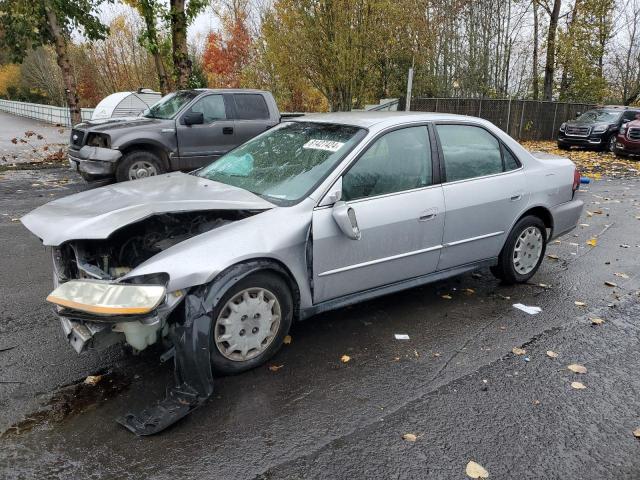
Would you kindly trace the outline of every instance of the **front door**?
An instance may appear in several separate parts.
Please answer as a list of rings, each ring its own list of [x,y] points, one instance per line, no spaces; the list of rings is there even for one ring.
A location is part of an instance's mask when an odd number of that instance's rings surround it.
[[[218,158],[237,145],[234,129],[234,121],[231,114],[232,109],[226,107],[223,95],[217,94],[210,94],[198,99],[185,113],[198,112],[203,113],[204,123],[199,125],[185,125],[182,118],[178,119],[176,127],[178,143],[178,158],[175,162],[175,167],[182,170],[198,168],[203,166]]]
[[[499,140],[480,126],[448,124],[436,126],[442,152],[445,178],[443,189],[446,207],[443,249],[437,270],[442,270],[483,260],[497,257],[514,222],[528,202],[529,192],[521,166],[515,157]]]
[[[314,303],[389,284],[435,271],[440,253],[444,222],[444,201],[441,185],[433,185],[433,171],[427,126],[414,126],[391,131],[374,141],[342,178],[342,200],[354,209],[361,234],[360,240],[351,240],[340,230],[332,216],[332,206],[315,208],[312,222],[313,244],[313,269]]]

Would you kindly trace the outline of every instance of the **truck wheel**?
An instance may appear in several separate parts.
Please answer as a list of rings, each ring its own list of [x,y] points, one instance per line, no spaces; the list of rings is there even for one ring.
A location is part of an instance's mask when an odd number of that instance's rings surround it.
[[[214,310],[211,338],[211,362],[214,373],[223,374],[236,374],[256,367],[264,363],[279,350],[291,326],[293,315],[293,303],[291,291],[285,281],[279,275],[264,271],[249,275],[233,285],[223,297]]]
[[[525,283],[535,274],[541,263],[546,249],[546,227],[541,219],[530,214],[518,221],[511,231],[499,256],[498,265],[491,268],[492,273],[506,284]]]
[[[563,143],[559,142],[557,143],[558,149],[563,150],[570,150],[570,147]]]
[[[614,153],[615,153],[616,149],[616,134],[614,134],[610,136],[608,143],[608,148],[609,152]]]
[[[165,173],[165,169],[161,160],[156,154],[148,151],[139,150],[128,153],[124,157],[119,163],[116,170],[116,178],[117,182],[140,179]]]

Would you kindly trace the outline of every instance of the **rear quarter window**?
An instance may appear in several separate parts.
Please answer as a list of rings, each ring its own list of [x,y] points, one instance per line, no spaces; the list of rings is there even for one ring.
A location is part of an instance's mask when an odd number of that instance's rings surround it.
[[[259,94],[234,94],[234,97],[236,109],[236,118],[242,120],[269,119],[269,110],[266,102],[263,96]]]

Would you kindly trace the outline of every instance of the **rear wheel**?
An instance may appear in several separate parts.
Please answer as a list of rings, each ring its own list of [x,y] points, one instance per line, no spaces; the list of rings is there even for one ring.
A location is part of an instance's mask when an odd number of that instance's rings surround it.
[[[139,179],[159,175],[165,173],[165,169],[161,160],[155,153],[148,151],[139,150],[127,153],[119,163],[116,170],[116,180],[120,182]]]
[[[293,302],[290,290],[286,282],[279,275],[268,272],[257,272],[241,280],[229,289],[213,312],[214,323],[212,327],[211,342],[211,361],[214,372],[221,374],[236,374],[261,365],[274,355],[280,348],[291,326],[293,315]]]
[[[558,145],[558,149],[563,150],[569,150],[570,148],[569,146],[563,143],[559,142],[558,141],[557,147]]]
[[[610,136],[608,143],[608,150],[612,153],[616,153],[616,135],[614,134]]]
[[[546,226],[541,219],[530,214],[518,221],[511,231],[499,256],[498,265],[491,268],[492,273],[506,284],[525,283],[535,274],[544,256],[546,248]]]

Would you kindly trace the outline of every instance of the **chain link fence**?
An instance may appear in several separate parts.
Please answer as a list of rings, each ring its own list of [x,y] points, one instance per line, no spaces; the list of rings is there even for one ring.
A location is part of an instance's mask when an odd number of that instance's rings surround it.
[[[493,123],[515,139],[522,140],[555,140],[558,129],[562,122],[575,118],[577,114],[593,108],[594,104],[507,99],[453,98],[414,97],[411,101],[411,111],[448,113],[473,116],[485,119]],[[403,99],[399,105],[405,105]]]

